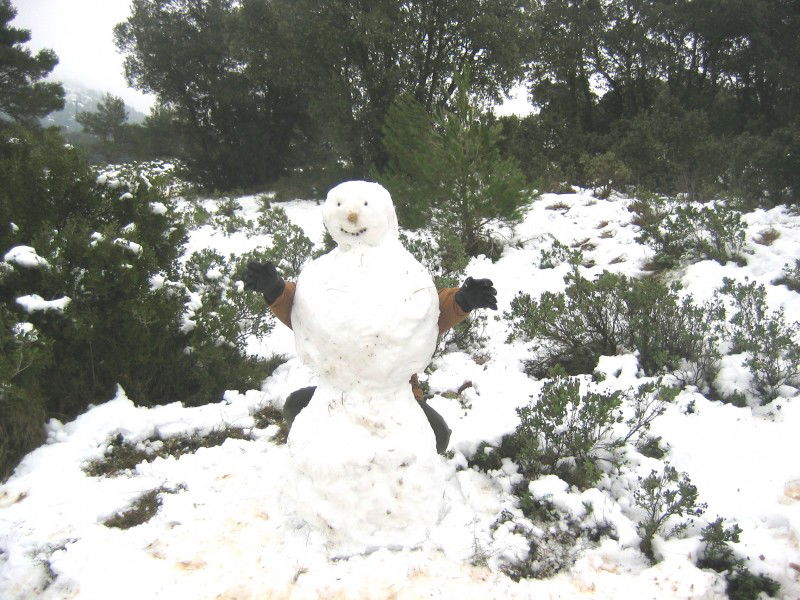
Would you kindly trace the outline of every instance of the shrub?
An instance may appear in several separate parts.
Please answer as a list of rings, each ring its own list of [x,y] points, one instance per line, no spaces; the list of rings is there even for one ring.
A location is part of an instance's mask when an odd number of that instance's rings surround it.
[[[715,521],[708,524],[701,533],[701,539],[704,543],[702,555],[697,564],[701,568],[709,568],[720,573],[725,573],[727,585],[726,591],[729,598],[740,600],[757,600],[763,592],[772,597],[776,596],[780,588],[779,584],[770,578],[763,575],[755,575],[746,568],[744,560],[737,556],[729,544],[739,542],[739,536],[743,531],[735,524],[727,528],[723,527],[723,519],[718,517]]]
[[[660,531],[665,538],[680,534],[690,523],[685,520],[674,522],[676,517],[699,516],[704,512],[706,505],[698,503],[698,492],[686,473],[680,473],[668,463],[660,474],[654,470],[645,478],[639,478],[640,487],[634,491],[634,503],[645,512],[645,518],[637,524],[641,540],[640,549],[651,560],[655,560],[652,544],[654,536]],[[672,522],[672,526],[666,532],[663,528]]]
[[[790,262],[783,266],[783,274],[779,279],[775,281],[775,285],[784,285],[791,290],[800,293],[800,259],[796,259],[793,265]]]
[[[636,350],[645,373],[653,375],[663,371],[675,372],[679,380],[686,384],[698,384],[712,379],[719,355],[716,345],[718,337],[717,322],[723,315],[721,303],[715,301],[700,307],[694,306],[690,296],[680,301],[675,287],[669,288],[653,278],[631,279],[621,275],[604,272],[594,281],[583,278],[576,266],[566,279],[568,286],[563,294],[545,292],[537,301],[524,293],[516,296],[503,316],[511,325],[510,342],[516,339],[535,340],[539,346],[536,356],[527,362],[526,371],[541,378],[554,366],[562,367],[568,374],[591,373],[600,356]]]
[[[584,155],[581,159],[587,181],[601,199],[607,199],[610,195],[614,188],[620,189],[631,180],[632,174],[629,168],[611,151],[595,155]]]
[[[296,279],[305,263],[312,258],[313,244],[305,235],[303,229],[291,222],[283,209],[279,207],[270,207],[263,211],[258,219],[258,224],[264,232],[272,236],[270,249],[259,253],[257,258],[263,261],[271,261],[276,265],[283,276],[288,279]]]
[[[571,249],[558,240],[553,238],[550,249],[541,249],[540,254],[539,269],[551,269],[557,267],[558,265],[566,263],[574,266],[582,264],[584,260],[582,253],[578,250]]]
[[[731,259],[743,264],[745,248],[745,226],[740,212],[720,201],[711,205],[699,206],[674,202],[671,210],[665,212],[663,208],[655,210],[652,217],[643,220],[638,241],[648,244],[655,252],[654,266],[661,268],[670,268],[686,262],[710,259],[723,264]]]
[[[539,579],[552,577],[572,566],[584,550],[597,544],[603,536],[614,534],[610,525],[600,525],[588,526],[570,515],[559,510],[549,502],[533,498],[527,491],[527,483],[515,490],[523,515],[534,523],[533,529],[515,526],[515,532],[527,538],[529,542],[528,554],[524,559],[504,564],[502,568],[503,572],[516,582],[522,579]],[[496,530],[501,525],[515,519],[510,512],[504,511],[493,526]]]
[[[510,341],[520,338],[542,343],[538,356],[528,363],[527,371],[537,376],[544,376],[551,367],[557,364],[562,366],[568,374],[591,373],[600,355],[614,355],[623,346],[626,328],[623,320],[625,315],[624,301],[618,292],[625,280],[624,276],[604,272],[595,282],[591,282],[581,276],[576,267],[567,278],[568,286],[564,294],[545,292],[538,301],[523,293],[515,297],[511,303],[511,310],[504,313],[503,317],[511,323]]]
[[[199,404],[217,400],[222,390],[257,385],[262,370],[242,353],[239,325],[244,309],[236,304],[234,291],[216,291],[217,308],[188,307],[200,316],[201,326],[193,328],[185,319],[189,297],[186,284],[172,284],[180,278],[179,254],[186,235],[156,177],[153,181],[133,167],[129,179],[123,171],[98,176],[90,170],[82,156],[53,132],[32,133],[18,128],[0,134],[0,222],[15,224],[0,229],[0,257],[17,246],[31,246],[47,263],[34,269],[15,262],[4,264],[0,278],[0,304],[3,316],[2,345],[25,351],[32,364],[22,375],[2,366],[4,401],[14,398],[17,407],[23,399],[33,415],[38,409],[33,399],[41,397],[45,415],[66,419],[76,416],[90,404],[109,400],[119,383],[136,403],[148,405],[178,401]],[[16,299],[33,293],[49,300],[63,298],[60,310],[26,310]],[[36,345],[8,337],[17,323],[30,323],[37,338]],[[191,299],[211,300],[205,279],[201,290],[190,285]],[[15,463],[18,455],[0,469],[6,473]],[[22,431],[33,430],[19,420]],[[15,432],[8,439],[22,439]]]
[[[775,398],[783,385],[800,386],[800,324],[796,323],[790,324],[786,322],[783,310],[769,311],[766,302],[766,291],[764,286],[753,283],[740,284],[726,277],[722,290],[723,294],[729,295],[737,308],[737,312],[730,318],[730,333],[733,342],[734,352],[746,352],[745,363],[753,376],[752,392],[764,403],[769,402]]]
[[[677,393],[676,389],[663,387],[658,383],[649,383],[625,392],[600,393],[588,391],[581,394],[579,379],[559,378],[545,384],[538,400],[516,410],[521,420],[514,433],[504,438],[497,449],[485,445],[476,452],[471,463],[486,470],[499,468],[503,457],[509,458],[519,465],[521,474],[528,479],[535,479],[543,475],[554,474],[571,484],[586,489],[598,481],[603,472],[599,465],[602,460],[613,464],[617,459],[618,451],[627,443],[641,441],[646,435],[653,420],[663,413],[667,404],[673,401]]]
[[[0,305],[0,481],[4,481],[18,460],[45,440],[46,405],[42,391],[41,380],[47,376],[47,370],[52,361],[50,345],[28,322],[19,323],[5,306]]]

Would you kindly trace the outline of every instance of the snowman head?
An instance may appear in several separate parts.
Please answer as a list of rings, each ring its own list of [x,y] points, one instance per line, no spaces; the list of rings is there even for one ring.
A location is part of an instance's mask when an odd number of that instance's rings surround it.
[[[365,181],[349,181],[340,184],[330,190],[323,208],[323,220],[326,228],[335,241],[342,247],[361,246],[375,246],[387,239],[396,239],[398,234],[398,223],[393,203],[389,192],[379,184]]]

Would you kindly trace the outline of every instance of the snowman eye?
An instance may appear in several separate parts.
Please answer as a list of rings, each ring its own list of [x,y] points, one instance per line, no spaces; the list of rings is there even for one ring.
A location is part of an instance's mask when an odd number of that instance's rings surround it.
[[[364,203],[364,206],[367,206],[368,204],[368,203],[366,200]]]
[[[337,202],[337,206],[341,206],[341,202]]]

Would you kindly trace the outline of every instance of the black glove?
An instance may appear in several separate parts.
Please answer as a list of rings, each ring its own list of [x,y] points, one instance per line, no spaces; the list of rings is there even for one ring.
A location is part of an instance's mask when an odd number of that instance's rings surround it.
[[[270,262],[262,263],[251,261],[246,265],[246,271],[243,277],[245,288],[251,290],[261,292],[264,296],[268,304],[272,304],[283,293],[285,286],[285,282],[278,273],[274,264]]]
[[[490,279],[475,279],[468,277],[455,295],[456,302],[466,313],[477,308],[490,308],[497,311],[497,303],[496,296],[497,292]]]

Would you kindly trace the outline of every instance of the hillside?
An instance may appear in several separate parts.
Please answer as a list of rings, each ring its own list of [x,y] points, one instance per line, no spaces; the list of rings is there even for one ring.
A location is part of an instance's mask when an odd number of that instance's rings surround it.
[[[82,126],[74,119],[77,113],[85,111],[94,111],[106,92],[89,88],[78,82],[62,82],[65,90],[65,105],[62,110],[51,113],[41,120],[43,126],[55,126],[63,128],[66,133],[78,133],[82,132]],[[143,122],[146,115],[127,105],[128,117],[128,123],[134,124]]]

